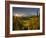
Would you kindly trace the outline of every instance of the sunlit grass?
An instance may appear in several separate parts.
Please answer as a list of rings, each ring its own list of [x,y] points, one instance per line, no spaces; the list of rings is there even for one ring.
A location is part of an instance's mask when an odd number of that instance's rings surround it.
[[[39,17],[40,16],[36,16],[28,17],[23,17],[13,16],[13,30],[33,30],[40,29],[39,25],[40,26],[39,20],[40,22]]]

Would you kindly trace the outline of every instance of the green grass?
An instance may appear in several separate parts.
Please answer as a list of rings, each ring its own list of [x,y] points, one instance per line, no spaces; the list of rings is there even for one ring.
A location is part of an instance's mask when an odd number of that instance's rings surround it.
[[[35,16],[23,17],[19,17],[13,16],[13,30],[36,30],[40,29],[40,21],[39,16]]]

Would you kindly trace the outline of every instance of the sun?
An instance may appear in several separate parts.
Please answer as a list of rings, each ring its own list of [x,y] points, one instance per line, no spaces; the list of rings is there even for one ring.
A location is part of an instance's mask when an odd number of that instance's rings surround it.
[[[20,14],[15,14],[15,16],[16,16],[20,17],[24,15]]]
[[[15,14],[15,16],[19,16],[19,14]]]

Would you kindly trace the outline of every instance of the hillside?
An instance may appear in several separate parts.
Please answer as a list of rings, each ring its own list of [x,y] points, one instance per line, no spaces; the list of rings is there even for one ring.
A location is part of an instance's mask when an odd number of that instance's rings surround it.
[[[33,16],[23,17],[13,16],[13,30],[35,30],[40,29],[40,23],[39,20],[40,22],[39,16]]]

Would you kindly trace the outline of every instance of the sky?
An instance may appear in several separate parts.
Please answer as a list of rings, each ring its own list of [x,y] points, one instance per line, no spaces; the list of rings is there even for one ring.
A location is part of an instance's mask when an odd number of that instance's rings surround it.
[[[39,15],[40,12],[40,9],[38,8],[30,8],[18,7],[13,7],[13,14],[15,17],[17,13],[18,16],[28,16],[37,15],[37,10]]]

